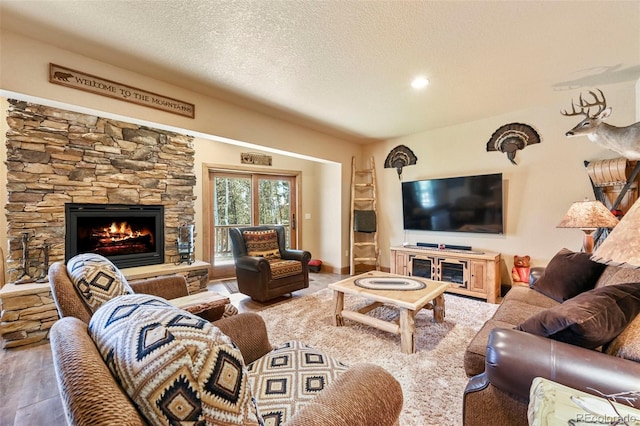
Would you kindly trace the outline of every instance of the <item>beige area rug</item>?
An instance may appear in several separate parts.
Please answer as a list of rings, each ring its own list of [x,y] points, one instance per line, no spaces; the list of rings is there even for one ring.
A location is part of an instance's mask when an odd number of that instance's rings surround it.
[[[486,320],[495,312],[497,305],[445,293],[446,318],[444,323],[433,323],[433,311],[422,310],[416,317],[416,342],[417,352],[413,354],[403,354],[400,349],[400,336],[388,333],[347,320],[345,327],[336,327],[332,325],[333,302],[331,289],[324,289],[310,295],[284,303],[260,312],[266,322],[271,344],[279,344],[291,340],[300,340],[350,365],[364,362],[378,364],[387,370],[401,383],[405,401],[400,421],[400,425],[462,425],[462,396],[467,380],[463,367],[463,353],[468,343]],[[388,319],[397,317],[397,311],[387,307],[381,307],[369,313],[379,318]],[[344,303],[349,308],[363,304],[361,299],[346,294]]]

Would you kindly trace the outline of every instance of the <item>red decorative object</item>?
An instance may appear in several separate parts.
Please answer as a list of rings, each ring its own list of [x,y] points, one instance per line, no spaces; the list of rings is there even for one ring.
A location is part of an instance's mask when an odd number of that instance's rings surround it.
[[[530,255],[522,256],[514,255],[514,266],[512,269],[512,277],[514,284],[525,285],[529,285],[530,269]]]
[[[311,259],[308,264],[310,272],[320,272],[322,264],[322,261],[317,259]]]

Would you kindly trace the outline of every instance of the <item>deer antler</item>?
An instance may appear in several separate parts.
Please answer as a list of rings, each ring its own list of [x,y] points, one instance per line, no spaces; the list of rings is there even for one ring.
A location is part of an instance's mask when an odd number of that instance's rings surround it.
[[[575,106],[576,108],[576,104],[572,102],[572,112],[570,112],[570,113],[565,110],[561,111],[561,114],[567,116],[586,115],[587,115],[587,112],[586,114],[582,108],[580,111],[576,111]]]
[[[596,89],[600,94],[602,100],[599,99],[597,94],[592,91],[588,92],[594,97],[594,102],[590,103],[584,100],[581,93],[579,99],[579,104],[575,104],[572,100],[572,111],[568,112],[565,110],[561,111],[561,115],[569,116],[584,115],[588,117],[593,118],[597,117],[606,107],[606,100],[603,93],[600,89]],[[595,114],[591,115],[590,112],[591,108],[597,106],[598,106],[598,110]],[[580,109],[578,112],[575,107],[579,107]]]
[[[583,108],[587,108],[587,114],[590,115],[590,107],[598,106],[598,112],[591,117],[593,118],[601,113],[606,107],[606,100],[603,93],[600,89],[595,89],[599,91],[602,100],[599,100],[597,94],[592,91],[588,91],[596,101],[592,103],[585,102],[580,96],[580,106]]]

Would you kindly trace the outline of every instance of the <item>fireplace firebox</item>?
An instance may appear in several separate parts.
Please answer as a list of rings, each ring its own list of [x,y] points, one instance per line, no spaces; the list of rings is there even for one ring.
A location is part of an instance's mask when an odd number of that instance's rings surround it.
[[[66,225],[65,242],[65,261],[80,253],[97,253],[109,258],[117,267],[122,268],[158,264],[164,263],[164,205],[83,204],[67,203],[65,207],[65,221]]]

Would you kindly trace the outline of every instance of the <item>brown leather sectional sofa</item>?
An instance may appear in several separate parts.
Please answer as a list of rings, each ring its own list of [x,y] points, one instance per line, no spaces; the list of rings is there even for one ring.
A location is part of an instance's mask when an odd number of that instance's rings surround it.
[[[465,425],[526,425],[530,386],[533,378],[540,376],[579,390],[593,394],[600,392],[607,394],[640,390],[640,361],[637,354],[632,355],[633,360],[607,354],[603,350],[606,346],[590,349],[515,329],[532,317],[562,303],[530,287],[520,286],[510,289],[494,316],[488,320],[469,345],[465,353],[465,371],[470,378],[464,393],[463,417]],[[595,289],[616,284],[635,283],[640,287],[640,270],[607,266],[596,281]],[[624,330],[625,339],[631,347],[640,348],[640,314]],[[540,269],[532,272],[532,286],[539,275]],[[636,296],[631,296],[632,304],[640,303]],[[640,407],[640,397],[633,404],[636,408]]]

